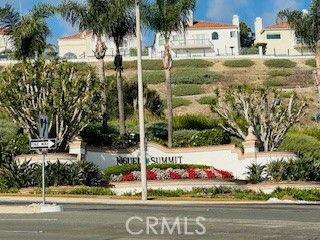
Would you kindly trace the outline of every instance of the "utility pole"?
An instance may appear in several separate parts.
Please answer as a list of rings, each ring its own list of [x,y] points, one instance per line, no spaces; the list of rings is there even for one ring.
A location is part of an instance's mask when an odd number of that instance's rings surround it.
[[[139,123],[140,145],[140,155],[141,173],[142,195],[142,200],[147,200],[147,188],[146,167],[146,156],[145,135],[145,131],[144,126],[145,128],[144,117],[144,107],[143,90],[142,67],[142,62],[141,39],[141,34],[140,11],[140,0],[136,0],[136,27],[137,49],[137,62],[138,84],[138,94],[139,116]]]

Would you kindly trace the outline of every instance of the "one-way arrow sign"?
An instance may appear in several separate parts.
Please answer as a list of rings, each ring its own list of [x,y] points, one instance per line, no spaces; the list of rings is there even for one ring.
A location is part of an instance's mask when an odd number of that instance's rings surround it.
[[[31,139],[30,142],[30,150],[47,149],[56,149],[56,139]]]

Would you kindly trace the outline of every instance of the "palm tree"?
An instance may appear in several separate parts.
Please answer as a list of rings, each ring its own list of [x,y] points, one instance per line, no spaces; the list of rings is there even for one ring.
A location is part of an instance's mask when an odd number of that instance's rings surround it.
[[[182,33],[190,19],[190,11],[194,11],[195,7],[196,0],[157,0],[152,3],[145,5],[144,10],[144,15],[146,19],[148,26],[157,33],[159,33],[164,39],[164,49],[163,64],[165,73],[167,94],[167,108],[168,130],[168,147],[171,148],[172,146],[173,130],[173,119],[172,96],[171,79],[172,59],[170,49],[170,38],[173,31],[177,32]]]
[[[135,17],[133,9],[134,5],[134,1],[130,0],[111,0],[110,2],[113,10],[112,19],[107,30],[107,34],[112,38],[115,44],[116,48],[116,55],[114,61],[115,68],[116,72],[117,81],[118,103],[119,119],[120,131],[120,135],[124,135],[126,133],[125,120],[124,100],[123,91],[123,86],[121,73],[123,69],[122,66],[122,56],[120,52],[120,47],[122,44],[125,36],[127,36],[135,34]]]
[[[314,73],[315,83],[318,89],[319,101],[320,103],[320,14],[319,16],[320,8],[320,0],[312,0],[311,4],[308,11],[301,11],[286,9],[279,12],[277,17],[279,22],[288,22],[289,24],[295,31],[296,38],[300,40],[304,44],[308,46],[315,54],[316,64],[316,70]]]
[[[45,20],[53,14],[53,7],[48,4],[39,4],[30,10],[29,14],[25,16],[20,16],[20,14],[13,9],[11,5],[6,4],[4,8],[0,8],[0,26],[6,29],[6,33],[9,37],[12,42],[15,49],[15,54],[18,59],[34,58],[34,57],[43,53],[46,47],[46,39],[51,33],[51,32]]]
[[[58,12],[63,18],[74,26],[79,26],[79,31],[92,31],[93,35],[96,39],[96,44],[94,52],[95,57],[99,60],[99,65],[98,67],[100,84],[101,94],[101,105],[102,127],[102,132],[106,132],[107,128],[107,101],[105,81],[104,59],[107,48],[103,40],[103,36],[106,30],[106,26],[108,26],[109,20],[108,20],[110,12],[108,6],[107,1],[99,0],[87,0],[86,3],[80,3],[76,1],[70,0],[64,0],[58,7]]]

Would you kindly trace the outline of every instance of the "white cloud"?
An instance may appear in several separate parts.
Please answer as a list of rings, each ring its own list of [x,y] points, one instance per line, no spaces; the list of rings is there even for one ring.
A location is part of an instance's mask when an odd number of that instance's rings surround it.
[[[251,12],[250,4],[250,0],[210,0],[208,1],[207,12],[206,17],[214,21],[220,21],[228,23],[231,23],[232,16],[236,14],[239,14],[239,9],[243,9],[246,8],[246,11]]]

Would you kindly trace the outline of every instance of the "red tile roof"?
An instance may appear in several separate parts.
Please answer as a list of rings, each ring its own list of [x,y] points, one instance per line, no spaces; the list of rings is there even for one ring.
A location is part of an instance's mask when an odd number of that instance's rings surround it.
[[[284,22],[282,23],[281,23],[265,27],[265,29],[289,29],[291,28],[288,22]]]
[[[5,34],[7,31],[5,28],[0,28],[0,34]]]
[[[80,39],[83,35],[82,33],[78,33],[76,34],[72,34],[74,35],[66,36],[59,39],[67,40],[76,39]],[[85,37],[93,35],[92,34],[92,32],[85,32],[84,35]]]
[[[195,29],[212,28],[223,28],[236,27],[236,25],[221,23],[217,22],[203,21],[199,20],[195,20],[193,23],[193,26],[187,27],[191,29]]]

